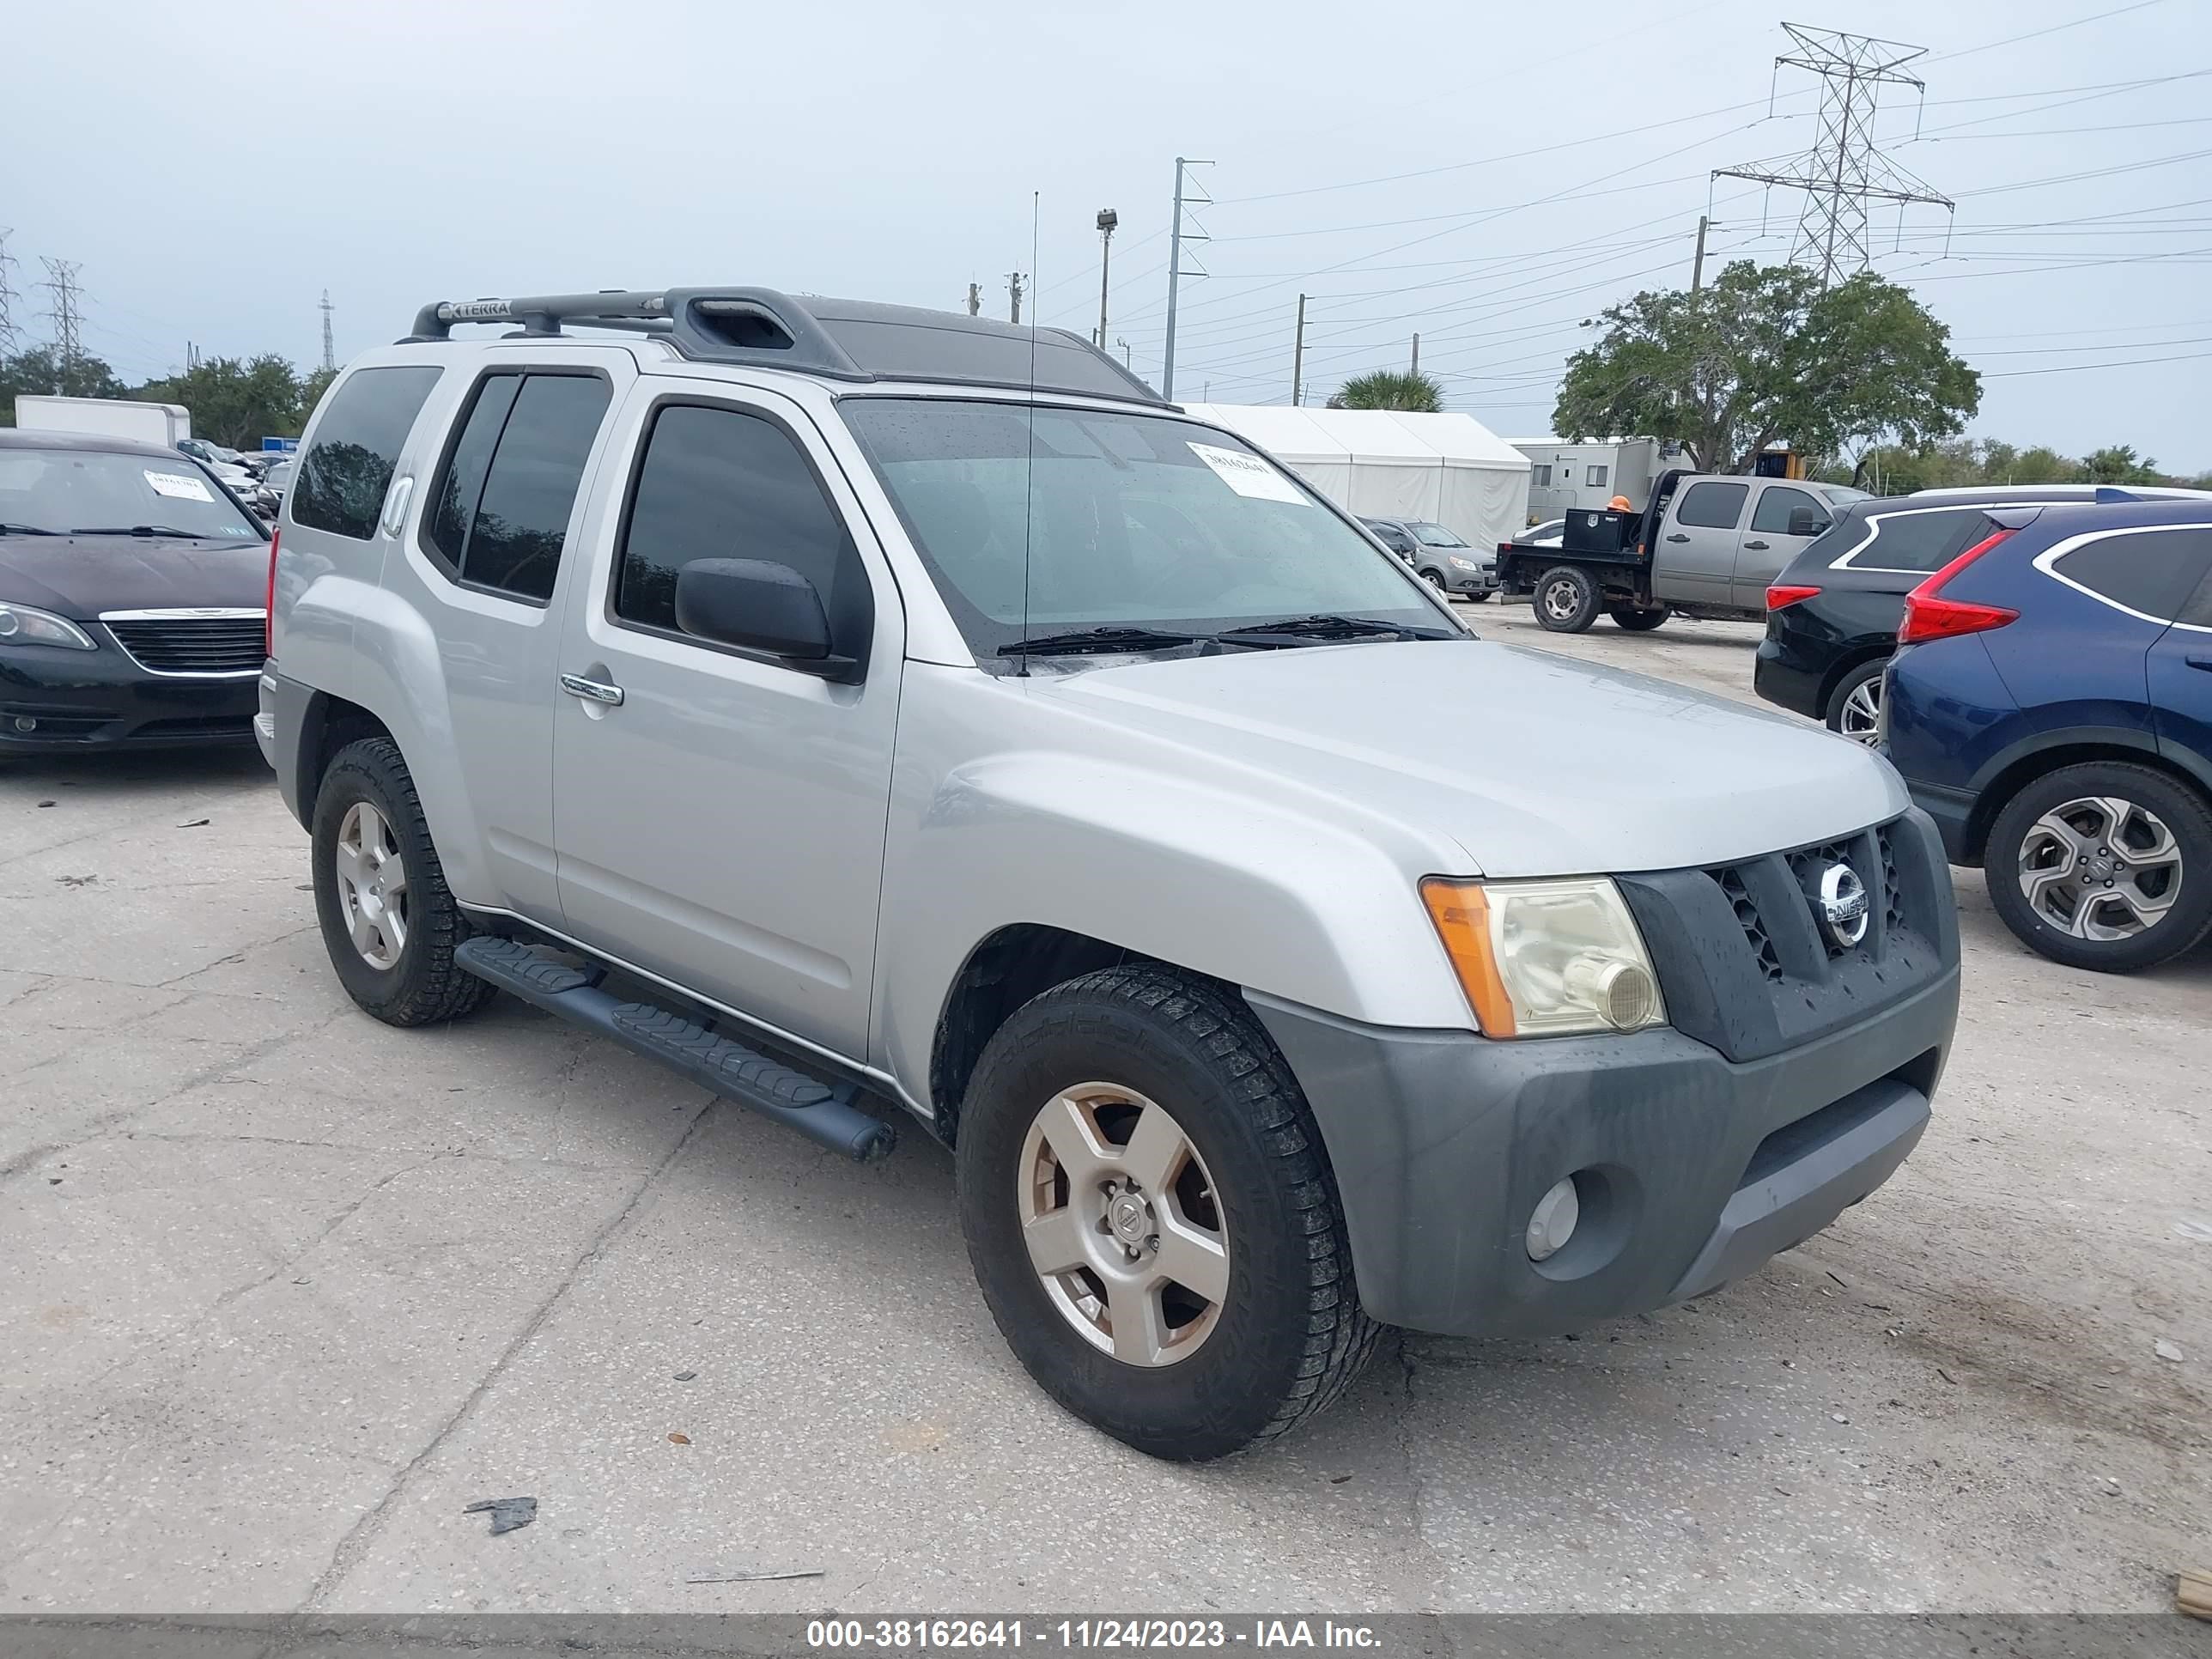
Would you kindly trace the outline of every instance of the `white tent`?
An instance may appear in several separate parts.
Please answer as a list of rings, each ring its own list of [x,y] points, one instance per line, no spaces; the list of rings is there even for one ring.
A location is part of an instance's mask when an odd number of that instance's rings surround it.
[[[1528,459],[1468,416],[1267,405],[1186,404],[1194,416],[1224,426],[1273,455],[1339,505],[1358,515],[1434,520],[1477,547],[1492,546],[1519,533],[1525,525],[1528,498]]]

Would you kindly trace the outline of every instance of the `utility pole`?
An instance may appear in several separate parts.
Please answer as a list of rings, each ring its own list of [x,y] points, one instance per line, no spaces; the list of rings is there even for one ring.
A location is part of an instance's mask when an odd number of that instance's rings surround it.
[[[1703,266],[1705,256],[1707,231],[1710,224],[1709,216],[1700,215],[1698,226],[1692,290],[1696,293],[1701,288]]]
[[[1173,401],[1176,331],[1183,242],[1209,240],[1202,230],[1187,234],[1182,227],[1186,205],[1186,173],[1190,167],[1212,165],[1210,161],[1191,160],[1181,156],[1176,157],[1176,178],[1170,229],[1170,260],[1165,331],[1164,356],[1162,393],[1165,399]],[[1212,198],[1201,196],[1193,204],[1206,204]],[[1205,271],[1198,270],[1194,274],[1203,276]]]
[[[1016,270],[1009,273],[1010,311],[1010,321],[1017,325],[1020,323],[1021,303],[1024,290],[1024,273]]]
[[[1416,332],[1413,335],[1409,372],[1410,376],[1419,376],[1419,334]]]
[[[53,296],[48,314],[54,323],[57,356],[55,391],[57,395],[62,394],[64,379],[76,365],[81,356],[79,300],[76,275],[81,267],[78,263],[45,258],[40,260],[49,276],[45,286]]]
[[[1302,292],[1297,296],[1293,353],[1291,400],[1293,407],[1302,404],[1302,374],[1304,316],[1307,295]]]
[[[1111,236],[1118,223],[1118,215],[1113,208],[1104,208],[1098,212],[1096,222],[1102,237],[1101,294],[1099,319],[1095,343],[1102,351],[1105,349],[1108,338],[1108,300]]]
[[[980,284],[972,281],[969,285],[967,308],[968,313],[972,317],[979,315],[981,307],[981,295]]]
[[[6,239],[12,233],[5,228],[0,228],[0,352],[13,353],[17,348],[17,331],[12,320],[11,306],[17,296],[9,279],[9,272],[15,261],[6,252]]]
[[[1125,360],[1125,367],[1133,373],[1133,359],[1130,347],[1125,338],[1116,336],[1115,343],[1123,352]]]
[[[334,344],[332,319],[333,308],[327,289],[322,294],[319,307],[322,315],[322,370],[326,376],[335,372]]]
[[[1819,270],[1823,289],[1869,264],[1869,204],[1874,201],[1934,204],[1954,211],[1954,203],[1880,153],[1873,131],[1879,88],[1885,83],[1906,85],[1924,94],[1924,82],[1902,71],[1903,66],[1924,54],[1925,47],[1784,23],[1784,27],[1801,50],[1776,58],[1776,65],[1803,68],[1822,77],[1819,134],[1812,148],[1796,158],[1716,170],[1712,177],[1728,176],[1801,191],[1806,195],[1790,260]]]

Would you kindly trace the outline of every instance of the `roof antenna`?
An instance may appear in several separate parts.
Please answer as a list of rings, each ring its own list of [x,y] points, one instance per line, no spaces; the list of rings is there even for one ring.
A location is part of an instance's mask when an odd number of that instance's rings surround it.
[[[1026,450],[1024,480],[1024,539],[1021,643],[1026,647],[1030,635],[1030,599],[1034,493],[1033,489],[1037,323],[1033,308],[1029,344],[1029,401],[1026,405]],[[1033,294],[1036,290],[1041,192],[1033,191],[1032,217],[1032,254],[1029,277]],[[1025,648],[1017,657],[1019,677],[1030,675],[1029,655]]]

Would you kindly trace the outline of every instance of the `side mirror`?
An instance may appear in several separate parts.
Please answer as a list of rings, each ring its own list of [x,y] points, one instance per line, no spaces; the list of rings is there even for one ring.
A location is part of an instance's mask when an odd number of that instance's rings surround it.
[[[677,624],[684,631],[707,640],[791,659],[795,664],[831,662],[830,629],[819,596],[810,580],[784,564],[754,560],[715,558],[696,560],[684,567],[678,578],[674,605]]]
[[[1831,521],[1820,516],[1815,510],[1808,507],[1798,507],[1791,510],[1787,521],[1788,533],[1794,537],[1809,537],[1821,533],[1830,527]]]

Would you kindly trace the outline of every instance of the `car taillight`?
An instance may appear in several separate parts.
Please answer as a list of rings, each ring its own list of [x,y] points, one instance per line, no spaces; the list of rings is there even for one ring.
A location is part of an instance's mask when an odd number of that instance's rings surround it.
[[[1967,635],[2003,627],[2017,618],[2019,611],[2006,607],[1942,599],[1941,589],[1961,570],[2014,533],[2011,528],[1999,528],[1956,556],[1908,593],[1898,640],[1903,645]]]
[[[280,532],[272,529],[270,538],[269,562],[264,597],[264,659],[274,659],[274,617],[277,562]]]
[[[1777,585],[1768,586],[1765,592],[1765,603],[1768,611],[1777,611],[1815,596],[1822,591],[1817,586]]]

